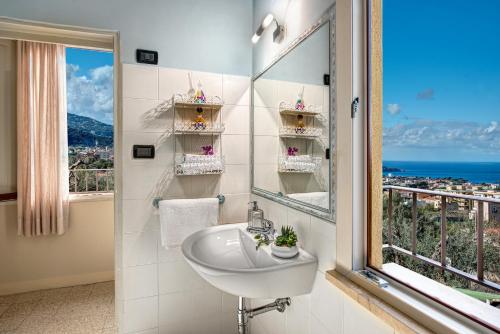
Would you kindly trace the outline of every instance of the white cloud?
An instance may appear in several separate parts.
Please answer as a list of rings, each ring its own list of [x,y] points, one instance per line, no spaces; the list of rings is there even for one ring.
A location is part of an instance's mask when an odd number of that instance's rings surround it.
[[[383,142],[385,147],[401,147],[417,149],[429,148],[454,150],[457,154],[465,152],[483,153],[491,155],[500,155],[500,128],[497,121],[492,121],[488,124],[472,122],[446,121],[418,120],[407,124],[399,124],[392,127],[385,127],[383,133]]]
[[[108,65],[100,67],[90,70],[89,78],[84,75],[78,76],[79,67],[77,65],[67,64],[66,74],[67,78],[67,98],[68,112],[83,116],[90,117],[109,124],[113,123],[113,67]]]
[[[393,103],[395,104],[388,104],[387,107],[387,111],[392,115],[396,115],[400,113],[401,111],[401,106],[399,104]]]

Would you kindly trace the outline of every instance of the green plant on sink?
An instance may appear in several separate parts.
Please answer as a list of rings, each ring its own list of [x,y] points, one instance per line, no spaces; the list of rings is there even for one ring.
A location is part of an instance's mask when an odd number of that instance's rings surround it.
[[[281,235],[277,236],[275,242],[276,246],[283,247],[291,247],[296,246],[297,240],[297,236],[292,226],[282,226],[281,229]]]
[[[260,233],[256,235],[255,234],[254,239],[258,240],[257,241],[256,248],[256,250],[258,250],[260,246],[265,245],[269,245],[270,243],[270,241],[267,235],[265,235]]]

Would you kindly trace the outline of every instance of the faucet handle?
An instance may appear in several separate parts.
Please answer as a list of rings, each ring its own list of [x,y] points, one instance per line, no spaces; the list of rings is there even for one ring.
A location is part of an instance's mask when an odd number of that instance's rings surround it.
[[[257,210],[258,208],[258,206],[257,201],[250,201],[252,202],[248,202],[249,208],[253,210]]]

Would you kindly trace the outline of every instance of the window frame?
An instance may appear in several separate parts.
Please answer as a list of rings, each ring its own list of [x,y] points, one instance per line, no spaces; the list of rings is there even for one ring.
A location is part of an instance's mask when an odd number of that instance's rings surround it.
[[[353,249],[353,259],[358,252],[364,253],[364,259],[363,268],[386,280],[400,292],[429,306],[438,312],[462,324],[468,328],[479,330],[486,329],[495,332],[499,330],[492,325],[450,304],[446,303],[425,291],[418,289],[387,273],[381,269],[382,261],[382,249],[375,249],[382,244],[383,213],[381,193],[382,189],[382,127],[383,57],[382,49],[383,31],[382,23],[383,9],[382,0],[363,0],[364,12],[363,22],[365,35],[364,49],[358,50],[365,56],[365,76],[366,88],[364,92],[366,112],[365,123],[363,130],[365,159],[365,180],[366,200],[364,228],[365,236],[365,243],[363,249]],[[368,285],[362,284],[367,288],[390,303],[405,308],[409,302],[391,292],[387,293],[380,288],[367,287]],[[421,314],[417,317],[423,316],[431,328],[441,327],[442,322],[427,314]],[[409,305],[412,312],[422,312],[417,309]],[[353,0],[353,6],[355,6],[357,0]],[[380,238],[380,242],[373,241]],[[358,269],[353,266],[353,270]],[[358,1],[357,5],[361,5]]]

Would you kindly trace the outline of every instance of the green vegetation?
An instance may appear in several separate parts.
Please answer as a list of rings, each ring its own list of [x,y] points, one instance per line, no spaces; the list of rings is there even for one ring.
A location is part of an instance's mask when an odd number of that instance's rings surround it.
[[[292,226],[282,226],[281,231],[281,235],[277,236],[277,237],[275,241],[276,246],[282,246],[291,247],[296,246],[297,240],[297,236]]]
[[[471,274],[476,274],[477,257],[475,222],[469,218],[469,210],[473,203],[466,203],[469,209],[459,209],[458,203],[449,203],[447,213],[447,237],[446,244],[447,264]],[[482,300],[490,290],[472,282],[445,271],[443,273],[437,268],[387,248],[384,252],[384,263],[393,262],[410,269],[432,279],[462,291],[469,290],[467,294]],[[440,262],[441,247],[440,238],[441,210],[429,205],[417,206],[417,221],[416,236],[417,240],[416,253]],[[393,192],[393,244],[411,251],[411,235],[412,213],[411,199],[403,198],[399,192]],[[484,279],[498,283],[500,282],[500,224],[493,222],[485,222],[484,231]],[[387,244],[387,208],[388,196],[384,196],[384,213],[383,242]],[[494,298],[500,298],[500,294],[493,293]]]

